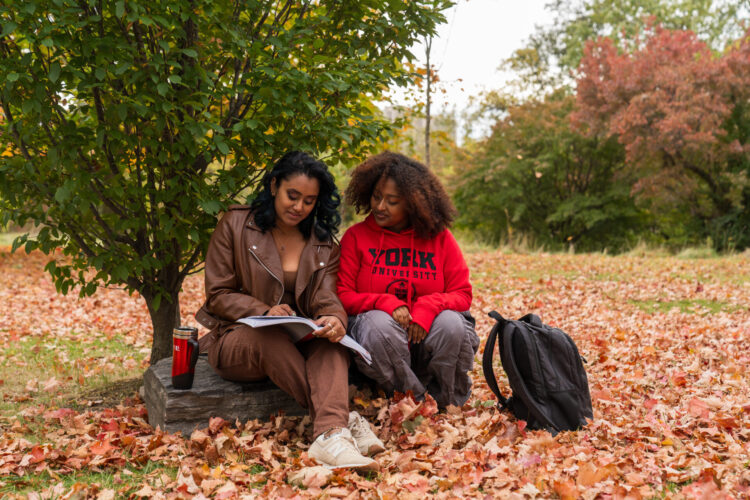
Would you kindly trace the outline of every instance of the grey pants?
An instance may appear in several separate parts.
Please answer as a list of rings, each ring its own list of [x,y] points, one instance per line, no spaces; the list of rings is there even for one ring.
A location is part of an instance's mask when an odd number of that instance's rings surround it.
[[[471,380],[469,375],[479,343],[479,339],[470,321],[460,313],[450,310],[443,311],[435,318],[426,338],[420,343],[409,346],[406,332],[388,313],[378,310],[373,310],[350,318],[348,333],[372,354],[373,364],[368,366],[360,357],[355,357],[358,370],[376,382],[387,393],[411,391],[419,401],[428,393],[435,399],[439,407],[443,408],[451,404],[461,407],[468,399],[471,392]]]

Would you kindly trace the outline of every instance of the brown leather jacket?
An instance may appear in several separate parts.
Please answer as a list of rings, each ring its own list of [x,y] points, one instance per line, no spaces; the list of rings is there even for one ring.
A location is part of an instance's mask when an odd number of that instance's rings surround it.
[[[211,331],[200,339],[201,352],[205,352],[224,333],[237,325],[234,321],[243,317],[263,314],[274,305],[279,304],[284,292],[281,260],[270,232],[265,233],[255,224],[249,207],[245,205],[232,205],[220,220],[212,235],[205,261],[205,283],[206,301],[196,315],[196,320]],[[301,254],[294,294],[298,310],[306,317],[315,319],[325,315],[337,316],[346,328],[347,316],[336,294],[336,282],[340,251],[337,243],[319,240],[313,231]]]

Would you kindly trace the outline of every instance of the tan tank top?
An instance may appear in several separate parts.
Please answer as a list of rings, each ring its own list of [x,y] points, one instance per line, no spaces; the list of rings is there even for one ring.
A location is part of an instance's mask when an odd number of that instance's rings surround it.
[[[297,271],[283,271],[283,275],[284,293],[280,302],[284,304],[290,305],[295,312],[299,314],[295,299],[295,287],[296,283]]]

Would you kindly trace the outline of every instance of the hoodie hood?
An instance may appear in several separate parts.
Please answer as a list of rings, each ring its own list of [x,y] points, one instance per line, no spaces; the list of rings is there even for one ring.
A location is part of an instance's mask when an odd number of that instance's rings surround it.
[[[408,237],[415,234],[414,229],[410,227],[398,233],[389,230],[378,225],[371,212],[366,218],[364,222],[370,229],[377,232],[381,232],[388,235],[392,235],[396,237],[403,236]]]

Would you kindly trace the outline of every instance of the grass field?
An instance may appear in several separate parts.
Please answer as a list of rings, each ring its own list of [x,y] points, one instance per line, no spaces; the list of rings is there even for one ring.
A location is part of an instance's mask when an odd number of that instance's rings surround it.
[[[495,410],[478,362],[473,372],[474,392],[467,406],[439,413],[405,399],[394,403],[370,392],[355,392],[351,404],[374,424],[389,449],[378,457],[382,472],[364,476],[348,471],[332,473],[315,468],[305,452],[310,436],[309,419],[283,418],[239,424],[217,421],[191,436],[165,434],[150,427],[137,391],[150,351],[150,324],[143,300],[116,289],[105,289],[88,298],[58,295],[42,270],[49,257],[0,250],[0,296],[4,305],[0,318],[0,496],[24,498],[34,492],[43,498],[188,497],[199,494],[221,498],[270,496],[398,498],[455,497],[574,498],[742,498],[750,495],[750,256],[744,255],[700,259],[635,253],[622,256],[530,253],[521,255],[475,247],[467,256],[472,272],[477,330],[484,340],[492,324],[486,314],[492,308],[513,319],[531,311],[571,334],[586,359],[596,419],[584,430],[556,435],[529,430],[509,415]],[[180,301],[185,324],[194,324],[192,316],[203,300],[202,277],[194,276],[187,281]]]

